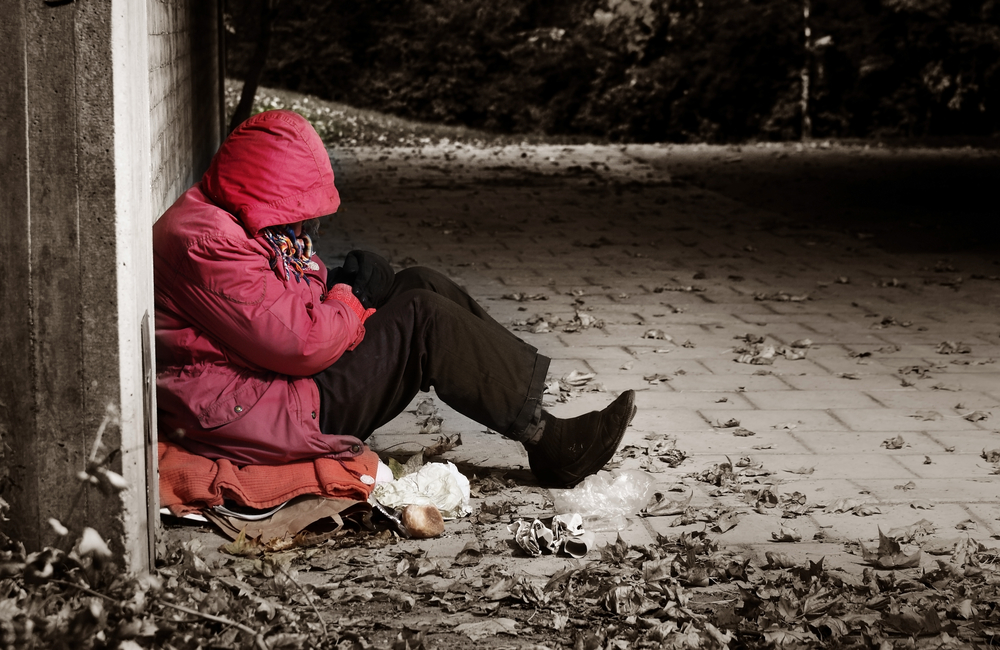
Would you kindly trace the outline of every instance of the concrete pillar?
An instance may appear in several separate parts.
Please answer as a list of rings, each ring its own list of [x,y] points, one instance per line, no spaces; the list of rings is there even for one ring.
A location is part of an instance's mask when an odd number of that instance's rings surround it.
[[[51,516],[61,521],[75,538],[85,525],[97,529],[131,570],[143,570],[151,561],[147,488],[147,444],[153,439],[151,371],[143,362],[152,346],[152,308],[149,95],[146,43],[146,3],[129,0],[93,0],[63,3],[38,0],[0,0],[0,249],[0,359],[0,442],[3,452],[0,493],[11,505],[10,521],[0,525],[32,550],[51,545],[66,547],[75,540],[60,540],[47,522]],[[76,478],[90,460],[97,432],[110,408],[119,420],[104,429],[100,457],[109,456],[108,468],[124,476],[131,487],[122,493],[100,491]]]

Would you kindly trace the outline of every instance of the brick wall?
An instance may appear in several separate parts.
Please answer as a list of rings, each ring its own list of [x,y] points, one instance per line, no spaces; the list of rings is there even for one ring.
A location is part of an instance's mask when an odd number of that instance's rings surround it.
[[[210,0],[147,0],[150,101],[152,212],[158,216],[203,173],[222,138],[220,88],[222,71],[219,62],[219,4]]]

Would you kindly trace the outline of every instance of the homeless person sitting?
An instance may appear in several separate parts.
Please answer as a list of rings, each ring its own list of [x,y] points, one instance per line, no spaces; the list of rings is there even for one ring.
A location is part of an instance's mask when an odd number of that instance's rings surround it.
[[[236,465],[277,465],[317,458],[349,459],[367,450],[362,441],[405,409],[418,392],[434,387],[439,397],[456,411],[526,446],[531,470],[543,486],[570,487],[602,468],[615,452],[635,412],[633,391],[626,391],[604,409],[569,419],[558,419],[540,408],[549,360],[498,323],[449,278],[428,268],[412,267],[396,273],[377,254],[350,252],[343,266],[330,272],[313,252],[309,233],[318,218],[337,212],[340,201],[328,152],[309,122],[294,112],[278,110],[255,114],[231,133],[214,157],[207,172],[158,219],[153,228],[158,418],[165,437],[197,455]]]

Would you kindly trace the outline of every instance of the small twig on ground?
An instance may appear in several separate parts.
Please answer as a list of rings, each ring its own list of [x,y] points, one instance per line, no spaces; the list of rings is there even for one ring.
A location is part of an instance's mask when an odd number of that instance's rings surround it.
[[[58,579],[51,579],[49,582],[60,585],[72,587],[84,592],[92,596],[101,598],[113,602],[117,602],[117,599],[100,593],[82,585]]]
[[[299,589],[317,616],[322,626],[324,639],[328,639],[329,635],[326,622],[310,595],[283,567],[276,563],[274,566],[281,571],[282,574]]]
[[[262,635],[255,630],[243,624],[225,618],[203,613],[193,609],[161,600],[158,601],[161,605],[172,608],[185,613],[219,623],[236,627],[236,628],[253,636],[255,641],[255,644],[259,650],[268,650],[267,646]]]
[[[194,616],[215,622],[236,627],[236,628],[253,636],[255,640],[255,644],[259,650],[268,650],[262,635],[255,630],[245,625],[225,618],[203,613],[183,606],[160,600],[160,604]],[[75,588],[90,595],[113,602],[118,602],[115,598],[98,592],[85,586],[54,578],[51,583]],[[326,633],[325,622],[324,623],[324,633]]]

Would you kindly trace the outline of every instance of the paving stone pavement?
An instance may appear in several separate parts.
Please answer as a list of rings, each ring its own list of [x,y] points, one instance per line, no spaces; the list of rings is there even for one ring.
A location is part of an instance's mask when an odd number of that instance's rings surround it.
[[[379,252],[397,266],[424,265],[441,270],[467,288],[494,316],[552,359],[551,380],[575,371],[597,373],[588,388],[563,403],[548,395],[555,415],[570,416],[606,405],[623,389],[636,389],[638,412],[613,465],[652,472],[659,490],[676,499],[690,492],[694,509],[732,508],[746,515],[717,539],[756,557],[773,550],[860,570],[860,559],[844,542],[877,540],[879,533],[928,519],[943,539],[968,535],[985,540],[1000,534],[1000,477],[981,453],[1000,447],[1000,273],[995,254],[884,252],[863,232],[844,231],[766,211],[671,177],[672,146],[505,147],[485,150],[441,143],[419,149],[348,149],[331,151],[344,205],[322,229],[319,250],[330,267],[354,247]],[[444,456],[471,472],[504,471],[523,484],[521,516],[552,514],[549,492],[531,485],[524,449],[454,412],[436,398],[446,434],[462,433],[463,444]],[[768,470],[740,478],[747,489],[769,488],[777,496],[801,492],[810,503],[830,506],[793,519],[782,519],[780,509],[760,508],[734,494],[711,496],[716,487],[692,477],[717,464],[730,461]],[[434,435],[419,434],[416,416],[408,411],[373,435],[372,447],[406,455],[432,442]],[[711,522],[676,526],[677,515],[632,518],[620,535],[630,543],[647,543],[657,535],[712,528]],[[764,344],[805,353],[800,360],[778,355],[770,366],[736,362],[748,334],[764,338]],[[472,527],[453,524],[443,539],[416,542],[431,555],[454,555],[474,533]],[[676,469],[648,454],[655,444],[672,441],[688,456]],[[839,500],[862,499],[878,509],[868,517],[830,511]],[[547,576],[565,566],[565,558],[532,559],[530,571]],[[569,333],[563,327],[579,312],[603,324]],[[782,524],[798,530],[802,543],[779,543],[771,540]],[[725,164],[729,149],[704,147],[699,150]],[[529,323],[539,316],[552,324],[549,331],[532,332]],[[496,541],[510,537],[500,522],[487,533]],[[730,419],[756,435],[736,437]],[[889,449],[885,441],[901,436],[903,448]],[[613,541],[617,532],[600,532],[599,542]],[[541,299],[511,300],[512,293]],[[658,329],[668,338],[645,338]]]
[[[555,415],[569,416],[604,406],[623,389],[637,389],[639,410],[614,465],[651,470],[660,490],[683,485],[696,508],[729,507],[748,514],[718,539],[756,555],[775,550],[857,567],[860,558],[847,552],[844,541],[877,539],[878,533],[928,519],[942,538],[970,535],[984,540],[1000,534],[1000,478],[981,453],[1000,446],[1000,287],[996,257],[982,252],[950,254],[883,252],[861,232],[846,232],[783,217],[670,177],[672,147],[510,147],[483,149],[444,144],[416,149],[359,149],[332,151],[344,205],[324,230],[324,257],[335,259],[353,247],[379,251],[396,265],[431,265],[457,280],[497,318],[552,359],[551,380],[575,371],[597,373],[591,384],[604,388],[550,406]],[[865,516],[819,509],[795,519],[781,519],[779,509],[760,509],[734,495],[710,496],[714,487],[690,477],[718,463],[748,458],[771,474],[741,479],[751,488],[769,487],[777,495],[801,492],[814,504],[835,504],[840,499],[866,499],[881,512]],[[462,433],[463,445],[444,456],[467,467],[510,471],[530,486],[523,449],[436,402],[444,415],[443,434]],[[434,438],[419,433],[415,414],[405,413],[372,436],[372,447],[410,453]],[[779,348],[809,339],[803,360],[777,357],[771,366],[736,362],[748,332]],[[622,537],[638,544],[653,537],[712,525],[672,526],[678,516],[632,518]],[[517,325],[538,316],[569,322],[579,310],[604,325],[567,333],[558,324],[539,334]],[[676,469],[646,454],[653,444],[671,440],[689,457]],[[779,544],[771,538],[783,524],[796,528],[804,542]],[[732,418],[757,435],[739,438],[723,425]],[[727,148],[703,147],[704,155],[726,160]],[[941,354],[946,341],[968,347],[969,352]],[[904,447],[892,450],[883,442],[901,435]],[[503,298],[514,293],[545,299],[519,301]],[[668,339],[643,338],[651,330],[661,330]],[[552,571],[564,565],[553,557]]]

